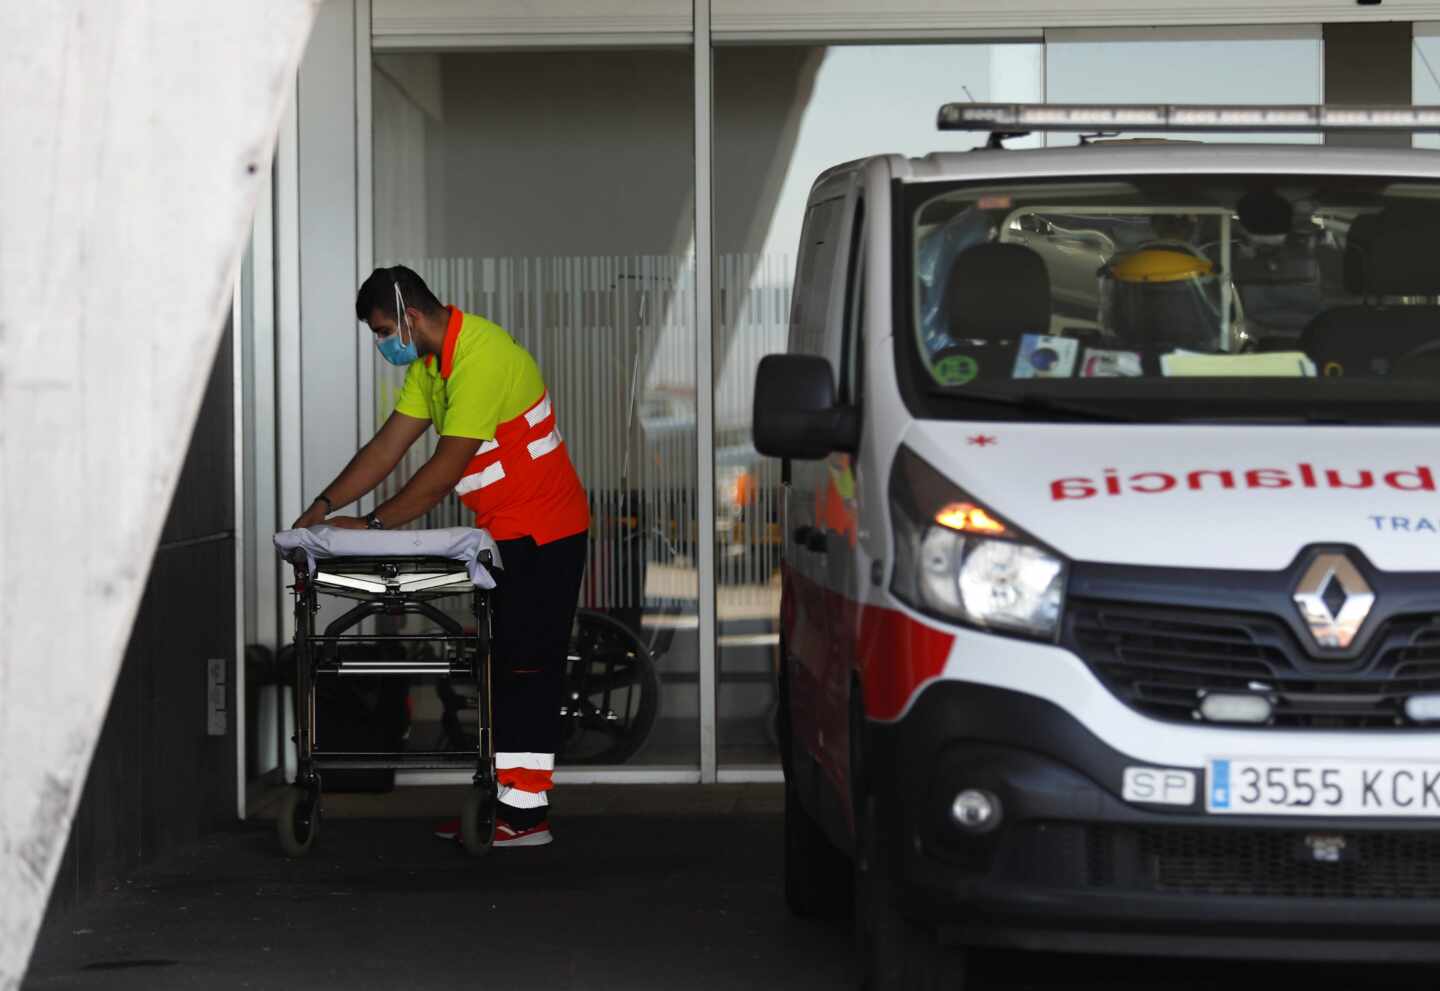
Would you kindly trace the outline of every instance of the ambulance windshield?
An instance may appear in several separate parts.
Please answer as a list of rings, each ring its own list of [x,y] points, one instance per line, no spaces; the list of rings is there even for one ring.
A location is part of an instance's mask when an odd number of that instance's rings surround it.
[[[1300,396],[1302,402],[1405,400],[1435,397],[1440,373],[1440,183],[1366,177],[1261,175],[1168,175],[912,187],[913,339],[925,392],[952,399],[1065,398],[1120,410],[1161,409],[1166,401],[1217,399],[1221,416],[1227,401]]]

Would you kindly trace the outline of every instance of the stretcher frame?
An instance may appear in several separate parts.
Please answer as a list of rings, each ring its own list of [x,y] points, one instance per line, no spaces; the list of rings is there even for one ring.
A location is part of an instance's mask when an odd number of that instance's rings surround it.
[[[319,830],[323,799],[322,774],[327,771],[473,768],[473,784],[462,805],[460,839],[469,853],[484,854],[493,842],[498,793],[492,707],[490,593],[474,585],[464,563],[449,558],[388,556],[349,556],[322,559],[312,575],[302,553],[289,558],[294,565],[295,650],[294,695],[297,765],[295,781],[287,790],[277,817],[277,838],[287,856],[307,854]],[[477,747],[475,751],[369,752],[323,750],[316,746],[324,734],[316,719],[316,685],[320,678],[403,675],[474,679],[479,694]],[[440,632],[362,634],[354,631],[368,618],[421,615]],[[363,643],[410,648],[439,647],[439,651],[406,649],[404,659],[344,660],[342,645]],[[355,605],[317,631],[316,625],[323,596],[355,600]],[[436,600],[468,595],[470,627],[435,606]],[[493,564],[489,551],[481,551],[480,563],[488,568]]]

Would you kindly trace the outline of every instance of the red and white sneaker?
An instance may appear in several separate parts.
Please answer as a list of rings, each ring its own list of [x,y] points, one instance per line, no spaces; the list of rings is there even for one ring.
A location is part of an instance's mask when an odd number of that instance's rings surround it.
[[[531,847],[547,845],[553,841],[553,836],[549,830],[548,821],[543,821],[535,826],[517,830],[502,820],[497,820],[493,845],[497,847]],[[460,830],[460,818],[454,818],[438,824],[433,832],[436,837],[450,841],[458,841]]]
[[[514,829],[501,818],[496,824],[493,846],[497,848],[506,847],[536,847],[550,844],[554,840],[546,820],[534,826],[519,830]]]

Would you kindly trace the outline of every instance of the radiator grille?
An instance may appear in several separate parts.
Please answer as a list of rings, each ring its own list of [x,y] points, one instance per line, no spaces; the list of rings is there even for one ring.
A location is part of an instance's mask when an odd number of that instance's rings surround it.
[[[1423,899],[1440,897],[1440,834],[1408,831],[1335,833],[1231,828],[1094,826],[1090,832],[1091,884],[1168,894],[1222,896]],[[1336,861],[1318,860],[1314,852],[1317,845]]]
[[[1156,606],[1078,601],[1067,611],[1067,643],[1117,696],[1139,710],[1162,719],[1193,721],[1201,697],[1210,692],[1261,692],[1275,702],[1274,726],[1329,728],[1399,728],[1408,725],[1403,703],[1412,695],[1440,691],[1440,618],[1431,615],[1394,618],[1372,638],[1368,653],[1357,660],[1331,663],[1308,656],[1286,623],[1273,616]]]

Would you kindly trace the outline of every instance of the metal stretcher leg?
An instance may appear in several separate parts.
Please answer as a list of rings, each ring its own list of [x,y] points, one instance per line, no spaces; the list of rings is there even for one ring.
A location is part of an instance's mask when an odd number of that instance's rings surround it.
[[[313,674],[314,664],[313,623],[318,604],[314,584],[301,572],[297,571],[295,595],[296,636],[294,698],[297,756],[296,782],[285,789],[276,818],[277,839],[286,856],[297,857],[308,853],[319,830],[321,811],[321,783],[313,765],[314,713]]]
[[[479,689],[477,762],[472,786],[462,807],[460,839],[468,853],[481,856],[492,848],[494,838],[498,802],[493,725],[489,598],[478,591],[473,594],[472,604],[478,640],[477,649],[472,656],[472,674]]]
[[[402,563],[421,569],[437,565],[432,559],[402,561],[370,562],[395,584],[371,582],[375,591],[351,583],[339,593],[326,584],[324,593],[362,600],[317,634],[315,627],[321,589],[304,568],[297,568],[295,587],[295,649],[294,696],[297,767],[295,783],[285,789],[275,827],[281,848],[290,857],[307,854],[318,832],[321,813],[321,770],[388,769],[455,766],[456,757],[467,762],[471,755],[409,751],[402,753],[360,753],[316,746],[316,678],[374,675],[468,676],[477,683],[479,699],[479,734],[473,778],[462,807],[461,839],[468,853],[486,854],[493,844],[498,799],[492,701],[490,598],[472,587],[469,599],[475,633],[430,602],[456,591],[431,584],[406,594],[396,579]],[[417,660],[413,656],[362,660],[344,654],[343,646],[356,643],[431,644],[442,644],[440,657]],[[349,633],[367,618],[382,616],[420,615],[439,629],[439,633],[368,636]],[[453,568],[452,561],[439,566]]]

